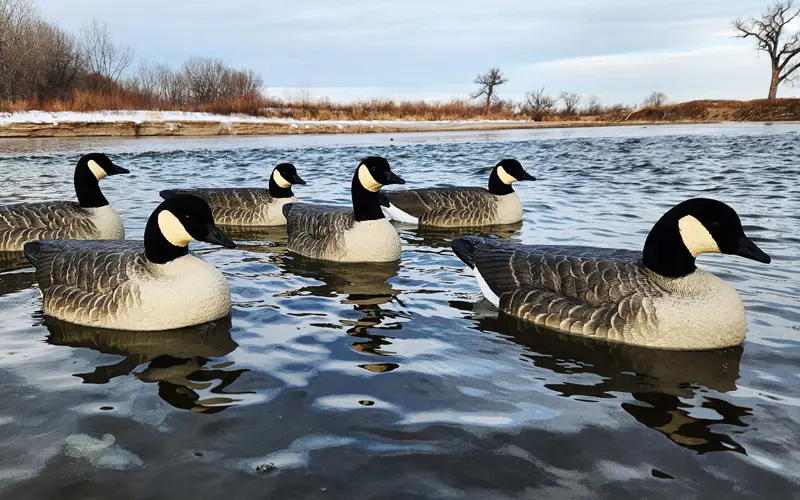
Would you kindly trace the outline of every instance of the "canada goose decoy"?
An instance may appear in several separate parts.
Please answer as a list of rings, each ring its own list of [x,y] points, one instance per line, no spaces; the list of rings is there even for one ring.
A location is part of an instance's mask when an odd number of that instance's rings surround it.
[[[264,227],[285,225],[286,221],[282,209],[285,204],[292,203],[297,201],[292,189],[292,185],[307,183],[298,175],[294,165],[287,163],[283,163],[276,166],[271,174],[268,189],[262,188],[217,188],[173,189],[160,191],[160,196],[165,199],[181,194],[192,194],[205,200],[210,206],[216,223],[220,225],[245,227],[250,226]]]
[[[129,170],[115,165],[104,153],[90,153],[79,158],[74,174],[74,185],[78,202],[58,201],[13,204],[0,207],[0,252],[21,252],[25,243],[42,239],[124,239],[124,227],[121,217],[111,206],[100,190],[99,180],[111,175],[128,174]]]
[[[317,259],[344,262],[390,262],[399,259],[401,252],[400,238],[394,226],[384,217],[378,198],[380,187],[390,184],[402,184],[406,182],[391,171],[388,161],[381,157],[373,156],[362,160],[353,177],[351,190],[352,208],[338,206],[295,203],[285,205],[282,212],[286,215],[289,250],[304,256]]]
[[[511,185],[518,181],[532,181],[536,178],[525,171],[519,161],[512,159],[504,159],[494,167],[489,179],[488,189],[477,187],[452,187],[390,191],[381,194],[381,204],[386,214],[393,220],[403,223],[416,224],[422,226],[455,227],[473,227],[516,223],[522,220],[523,212],[521,201]]]
[[[453,248],[457,256],[473,269],[484,296],[503,312],[551,329],[596,338],[655,348],[686,350],[716,349],[741,344],[745,336],[746,322],[744,306],[737,291],[712,274],[695,267],[695,258],[702,253],[713,252],[738,255],[767,264],[771,259],[745,235],[738,214],[724,203],[709,199],[697,198],[682,202],[667,212],[654,226],[646,240],[643,252],[589,247],[519,245],[473,237],[464,237],[453,240]]]
[[[189,252],[188,245],[193,239],[232,248],[234,244],[214,223],[210,209],[204,201],[191,195],[178,195],[161,203],[148,220],[143,241],[95,241],[49,240],[26,243],[24,251],[26,257],[36,269],[36,278],[43,296],[43,310],[49,316],[75,324],[121,330],[153,331],[180,328],[215,320],[228,315],[231,308],[230,291],[225,277],[213,266]]]

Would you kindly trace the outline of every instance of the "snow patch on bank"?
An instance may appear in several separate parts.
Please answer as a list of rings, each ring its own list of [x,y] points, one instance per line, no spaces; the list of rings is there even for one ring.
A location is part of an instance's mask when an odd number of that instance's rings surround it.
[[[33,111],[14,113],[0,113],[0,125],[5,125],[25,123],[52,124],[78,122],[87,123],[105,123],[128,122],[140,123],[149,122],[208,122],[231,123],[269,123],[299,126],[312,125],[344,127],[349,126],[373,126],[418,127],[425,123],[433,126],[458,123],[515,123],[515,120],[465,120],[449,121],[445,120],[433,121],[397,120],[297,120],[286,118],[269,118],[246,115],[225,115],[196,112],[135,110],[131,111],[67,112],[55,112]]]

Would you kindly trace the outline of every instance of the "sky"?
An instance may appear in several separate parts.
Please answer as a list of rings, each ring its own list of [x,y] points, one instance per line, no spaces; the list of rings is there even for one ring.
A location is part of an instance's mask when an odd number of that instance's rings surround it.
[[[760,14],[769,0],[254,0],[37,0],[44,15],[73,33],[93,17],[108,23],[117,41],[132,47],[139,58],[178,66],[191,55],[218,57],[234,66],[251,68],[263,76],[269,94],[284,97],[305,88],[313,95],[345,100],[379,97],[410,99],[447,99],[471,93],[475,76],[496,65],[510,81],[500,89],[501,97],[519,99],[527,92],[543,87],[554,95],[567,90],[608,103],[640,104],[652,91],[663,91],[673,102],[697,99],[753,99],[766,97],[769,81],[769,63],[766,55],[758,56],[751,41],[735,39],[730,28],[731,19]],[[800,87],[781,87],[778,95],[800,97]]]

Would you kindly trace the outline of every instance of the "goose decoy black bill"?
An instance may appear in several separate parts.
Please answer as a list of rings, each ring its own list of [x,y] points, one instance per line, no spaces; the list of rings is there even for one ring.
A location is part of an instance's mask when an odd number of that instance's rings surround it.
[[[535,177],[526,172],[518,160],[504,159],[495,166],[490,175],[488,189],[479,187],[452,187],[387,191],[381,194],[381,204],[385,213],[394,221],[425,226],[450,227],[474,227],[517,223],[522,220],[523,212],[520,200],[512,185],[519,181],[534,181]]]
[[[165,199],[181,194],[192,194],[205,200],[211,208],[216,223],[224,226],[257,227],[281,226],[286,224],[286,220],[283,214],[283,206],[297,201],[292,189],[292,185],[302,185],[307,184],[298,174],[294,165],[289,163],[283,163],[276,166],[271,174],[268,188],[243,187],[239,188],[212,188],[172,189],[160,191],[160,196]]]
[[[121,330],[153,331],[180,328],[215,320],[229,314],[231,307],[230,291],[226,280],[220,271],[188,250],[189,242],[197,240],[232,248],[234,244],[215,224],[209,207],[202,199],[189,195],[178,195],[161,203],[148,220],[143,241],[95,241],[49,240],[26,243],[24,250],[26,257],[36,269],[36,279],[42,293],[45,314],[70,323]]]
[[[128,173],[130,171],[113,163],[105,154],[91,153],[81,157],[76,166],[74,174],[74,186],[78,202],[56,201],[11,204],[0,207],[0,251],[9,252],[21,252],[25,243],[42,239],[103,239],[114,240],[124,238],[124,227],[121,217],[111,206],[100,190],[99,181],[108,176]]]
[[[375,156],[363,159],[357,168],[351,184],[352,207],[295,203],[285,205],[283,210],[287,220],[287,227],[289,250],[307,257],[324,260],[344,262],[390,262],[399,259],[401,252],[400,238],[395,228],[384,216],[378,199],[379,191],[385,185],[406,183],[394,173],[386,159]]]
[[[763,263],[770,263],[770,257],[745,235],[738,215],[731,207],[719,201],[697,198],[679,204],[670,210],[655,224],[646,240],[643,252],[590,247],[521,245],[474,237],[463,237],[454,240],[452,246],[457,256],[473,269],[484,296],[503,312],[541,326],[569,333],[648,347],[681,350],[696,350],[722,348],[742,344],[746,330],[746,319],[743,303],[736,290],[714,275],[696,267],[695,257],[706,252],[737,255]]]

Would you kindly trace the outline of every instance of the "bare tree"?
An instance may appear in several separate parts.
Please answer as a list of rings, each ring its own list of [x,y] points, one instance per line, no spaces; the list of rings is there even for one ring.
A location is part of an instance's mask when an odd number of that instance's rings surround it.
[[[479,89],[470,96],[474,99],[478,99],[485,95],[485,113],[488,113],[495,97],[495,93],[496,87],[505,84],[508,80],[502,76],[502,71],[498,68],[492,68],[484,74],[477,75],[474,81],[475,84],[479,85]]]
[[[564,104],[564,109],[563,111],[565,115],[575,115],[577,112],[579,104],[581,99],[579,95],[575,93],[561,92],[560,98]]]
[[[132,64],[134,57],[134,52],[131,47],[114,44],[108,24],[94,19],[80,29],[80,40],[81,50],[89,71],[100,75],[116,82],[125,70]]]
[[[543,87],[532,92],[526,92],[525,101],[522,106],[522,112],[530,116],[535,121],[541,121],[543,117],[552,114],[557,102],[556,98],[546,93],[545,88]]]
[[[800,52],[800,30],[793,33],[787,32],[788,27],[800,14],[800,8],[794,6],[794,0],[777,0],[764,11],[760,18],[736,19],[732,24],[737,33],[736,37],[745,39],[751,37],[755,39],[757,50],[765,52],[769,55],[771,63],[771,78],[768,96],[769,101],[776,99],[778,86],[783,83],[795,83],[800,75],[795,74],[800,67],[800,61],[794,61]]]
[[[661,107],[667,104],[668,98],[666,94],[662,92],[655,91],[646,98],[643,103],[643,107]]]

